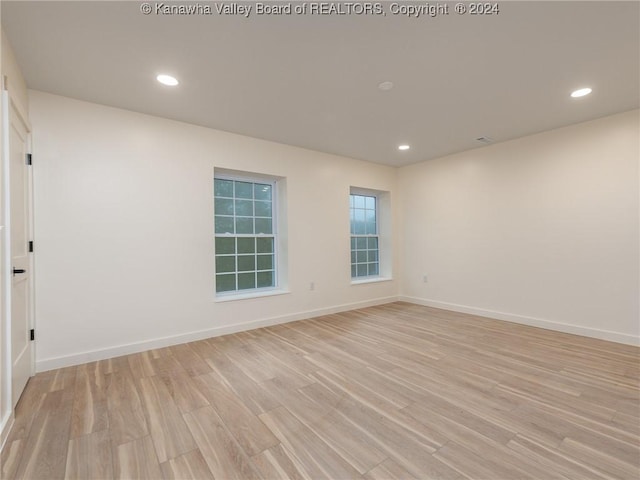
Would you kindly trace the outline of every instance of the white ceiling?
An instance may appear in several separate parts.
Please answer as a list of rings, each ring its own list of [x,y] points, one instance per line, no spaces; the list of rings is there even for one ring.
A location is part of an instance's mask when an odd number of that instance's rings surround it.
[[[325,16],[183,16],[141,15],[139,2],[1,2],[3,24],[30,88],[302,147],[392,165],[404,165],[480,146],[477,137],[486,136],[502,141],[639,107],[640,2],[499,2],[499,16],[456,15],[451,2],[449,16],[409,18],[390,14],[390,2],[384,2],[385,16],[342,15]],[[161,72],[173,73],[182,83],[174,90],[156,83],[155,76]],[[590,85],[594,93],[581,99],[569,98],[571,90]],[[378,83],[391,80],[395,86],[390,92],[379,91]],[[404,153],[396,149],[401,142],[413,147]]]

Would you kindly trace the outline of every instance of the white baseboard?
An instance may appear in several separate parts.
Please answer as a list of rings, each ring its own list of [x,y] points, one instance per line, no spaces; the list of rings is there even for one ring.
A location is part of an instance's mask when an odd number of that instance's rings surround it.
[[[256,320],[242,323],[198,331],[167,337],[158,338],[96,350],[83,352],[65,356],[36,360],[36,371],[41,372],[120,356],[204,339],[229,334],[280,324],[336,313],[394,302],[399,298],[395,296],[365,301],[352,303],[276,317]]]
[[[478,308],[426,299],[400,295],[397,300],[414,304],[476,315],[535,327],[610,341],[629,345],[640,346],[640,337],[622,333],[580,326],[536,318]]]

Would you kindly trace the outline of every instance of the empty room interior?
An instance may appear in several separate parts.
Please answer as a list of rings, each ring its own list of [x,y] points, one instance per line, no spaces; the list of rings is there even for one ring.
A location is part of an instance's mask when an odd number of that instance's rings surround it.
[[[1,40],[0,203],[0,411],[1,479],[431,479],[517,480],[640,479],[640,1],[371,2],[11,1],[0,1]]]

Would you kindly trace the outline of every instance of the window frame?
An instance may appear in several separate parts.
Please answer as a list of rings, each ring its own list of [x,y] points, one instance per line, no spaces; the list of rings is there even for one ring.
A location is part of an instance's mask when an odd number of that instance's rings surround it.
[[[257,174],[239,172],[235,173],[219,172],[214,171],[213,180],[213,225],[214,255],[214,275],[213,273],[215,299],[220,301],[265,296],[283,293],[280,285],[279,232],[278,212],[279,208],[278,185],[278,179]],[[229,233],[217,234],[215,226],[215,204],[216,200],[215,189],[215,180],[224,180],[257,184],[271,185],[271,234],[247,234]],[[238,280],[237,259],[239,255],[237,251],[232,255],[236,260],[236,289],[219,292],[217,290],[217,276],[216,261],[218,257],[215,248],[215,238],[273,238],[273,285],[266,287],[257,287],[245,289],[238,289]],[[257,251],[253,253],[256,258],[256,268],[252,271],[257,274]],[[234,190],[234,205],[237,198]],[[254,210],[252,220],[256,218]],[[233,219],[237,218],[234,211]],[[226,199],[230,197],[221,197]]]
[[[370,262],[368,258],[366,262],[367,270],[370,263],[375,263],[377,266],[377,273],[358,276],[357,272],[358,264],[356,257],[356,263],[350,262],[351,280],[352,284],[375,282],[384,279],[381,273],[381,265],[382,261],[381,254],[381,249],[380,192],[359,188],[351,187],[349,193],[349,217],[350,247],[350,260],[353,253],[358,251],[357,246],[355,250],[351,250],[351,245],[354,239],[363,237],[367,239],[367,249],[366,247],[367,257],[370,250],[368,244],[370,238],[376,238],[376,256],[377,258],[375,262]],[[354,196],[374,198],[375,228],[375,234],[370,234],[366,233],[362,234],[353,233],[351,226],[351,218],[352,210],[359,207],[352,206],[352,199]],[[356,276],[353,275],[353,267],[356,266]],[[368,210],[366,207],[366,199],[364,211]]]

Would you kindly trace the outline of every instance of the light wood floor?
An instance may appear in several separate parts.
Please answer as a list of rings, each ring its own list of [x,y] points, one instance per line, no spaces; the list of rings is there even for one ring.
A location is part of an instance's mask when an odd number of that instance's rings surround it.
[[[17,409],[16,422],[2,456],[2,479],[214,478],[219,479],[283,478],[380,479],[406,478],[481,479],[640,479],[640,402],[639,398],[640,356],[638,348],[408,304],[396,303],[186,344],[39,374],[31,379]]]

